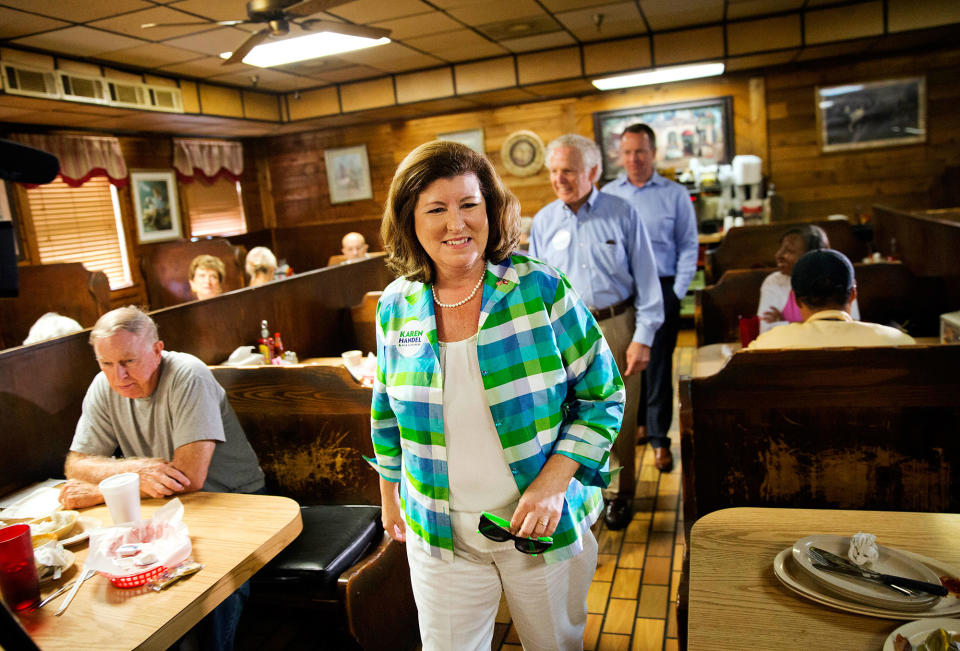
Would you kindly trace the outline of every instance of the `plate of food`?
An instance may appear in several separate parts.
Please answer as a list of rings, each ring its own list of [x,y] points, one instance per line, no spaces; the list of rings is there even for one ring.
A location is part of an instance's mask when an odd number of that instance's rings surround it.
[[[79,517],[79,512],[71,510],[58,511],[46,516],[28,521],[32,535],[52,533],[57,539],[62,539],[72,532],[76,525]]]
[[[887,638],[882,651],[960,651],[960,619],[946,618],[930,618],[910,622],[895,629]]]

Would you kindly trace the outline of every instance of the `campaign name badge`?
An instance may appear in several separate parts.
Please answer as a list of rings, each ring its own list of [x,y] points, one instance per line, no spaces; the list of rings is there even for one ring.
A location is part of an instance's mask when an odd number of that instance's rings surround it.
[[[425,328],[416,320],[412,320],[407,322],[401,327],[396,345],[399,353],[407,358],[416,355],[423,344],[426,340]]]
[[[567,249],[571,241],[571,235],[569,231],[565,230],[561,230],[556,233],[552,239],[551,244],[554,249],[561,250]]]

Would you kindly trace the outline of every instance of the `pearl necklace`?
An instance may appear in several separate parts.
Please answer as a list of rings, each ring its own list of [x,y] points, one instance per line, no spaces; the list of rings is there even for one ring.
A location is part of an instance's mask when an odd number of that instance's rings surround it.
[[[443,308],[456,308],[470,301],[476,294],[482,283],[485,276],[485,269],[472,291],[465,299],[455,303],[443,303],[438,299],[435,284],[432,288],[432,293],[434,301],[437,305]]]

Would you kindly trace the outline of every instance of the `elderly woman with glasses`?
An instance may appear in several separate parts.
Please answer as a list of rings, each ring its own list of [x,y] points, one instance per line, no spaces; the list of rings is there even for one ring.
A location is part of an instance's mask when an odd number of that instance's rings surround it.
[[[389,190],[381,231],[391,269],[400,277],[386,288],[377,309],[377,370],[372,403],[372,435],[376,458],[370,460],[380,473],[383,527],[395,540],[406,541],[424,651],[489,649],[500,597],[504,592],[524,649],[580,649],[586,620],[586,594],[596,566],[597,543],[589,528],[602,510],[601,488],[609,482],[609,451],[621,424],[625,390],[614,359],[592,315],[560,272],[542,262],[513,253],[519,237],[519,207],[486,158],[459,143],[435,141],[419,146],[400,163]]]

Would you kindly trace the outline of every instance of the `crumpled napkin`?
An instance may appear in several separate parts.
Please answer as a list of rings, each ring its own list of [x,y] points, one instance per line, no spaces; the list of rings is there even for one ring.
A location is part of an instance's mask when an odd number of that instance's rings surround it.
[[[90,534],[89,555],[86,561],[86,567],[113,576],[128,576],[147,571],[158,564],[169,568],[180,564],[190,556],[192,545],[187,527],[182,521],[184,508],[180,499],[174,498],[155,512],[151,519],[97,530]],[[116,550],[124,544],[140,544],[140,553],[132,557],[122,557]],[[137,564],[137,558],[144,562],[146,554],[153,554],[157,561],[149,564]]]
[[[859,532],[851,536],[848,552],[848,556],[849,560],[859,566],[865,565],[873,562],[877,560],[879,555],[879,551],[874,534]]]
[[[51,541],[34,549],[34,559],[37,566],[39,578],[42,580],[51,579],[55,580],[60,578],[62,572],[70,566],[71,562],[67,556],[63,545],[56,541]]]

